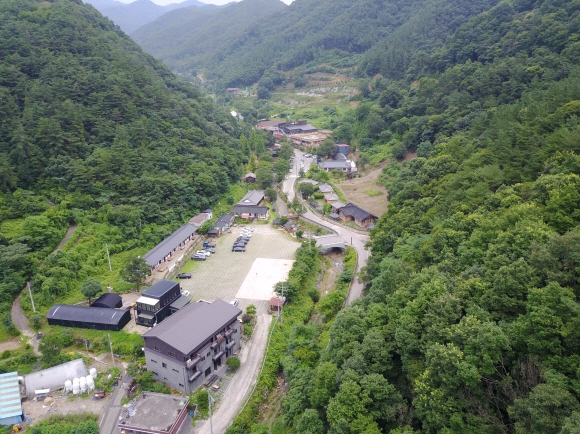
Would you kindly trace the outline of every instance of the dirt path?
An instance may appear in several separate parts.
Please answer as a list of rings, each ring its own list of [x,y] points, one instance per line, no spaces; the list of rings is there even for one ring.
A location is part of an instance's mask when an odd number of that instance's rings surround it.
[[[35,333],[28,325],[28,318],[24,315],[21,304],[21,298],[24,293],[26,296],[27,289],[25,288],[16,299],[15,299],[11,308],[11,314],[12,320],[18,330],[29,339],[30,344],[33,346],[33,350],[36,355],[40,355],[38,348],[38,341],[35,337]],[[57,253],[74,233],[77,227],[77,223],[72,223],[69,227],[64,237],[55,249],[51,254]]]
[[[347,201],[357,204],[367,211],[379,216],[386,212],[388,207],[387,189],[378,183],[378,179],[382,172],[382,168],[378,168],[359,178],[355,178],[350,180],[346,180],[336,185],[341,189]]]

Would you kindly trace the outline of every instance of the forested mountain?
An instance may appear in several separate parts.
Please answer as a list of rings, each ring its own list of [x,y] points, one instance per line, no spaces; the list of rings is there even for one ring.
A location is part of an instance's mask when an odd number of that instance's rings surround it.
[[[31,0],[1,0],[0,9],[0,226],[1,299],[8,304],[43,256],[55,248],[71,220],[79,223],[79,232],[85,234],[80,246],[97,236],[85,232],[90,224],[98,225],[100,241],[107,240],[117,253],[139,246],[151,246],[187,218],[210,205],[229,189],[230,181],[239,179],[242,161],[247,160],[237,144],[241,131],[230,114],[219,111],[192,86],[179,80],[161,63],[145,53],[110,21],[92,7],[77,0],[61,0],[38,2]],[[78,287],[76,280],[96,271],[80,271],[84,266],[95,267],[102,259],[102,254],[87,262],[88,255],[96,254],[94,250],[85,248],[81,256],[59,254],[34,282],[48,300]]]
[[[114,0],[86,0],[85,3],[91,4],[105,16],[109,18],[125,32],[129,34],[136,30],[140,27],[152,21],[166,13],[175,9],[191,7],[206,7],[210,9],[216,8],[214,5],[210,5],[194,0],[186,0],[181,3],[174,3],[164,6],[158,5],[149,0],[137,0],[131,3],[124,3]]]
[[[425,49],[441,44],[455,29],[470,17],[486,10],[496,4],[498,0],[487,0],[475,2],[466,0],[449,1],[445,0],[393,0],[388,2],[380,0],[296,0],[281,13],[271,14],[248,26],[233,39],[221,41],[215,47],[215,51],[204,57],[192,57],[194,43],[181,50],[163,50],[178,33],[187,31],[184,25],[173,24],[170,31],[164,29],[169,23],[154,29],[151,25],[144,27],[136,38],[146,51],[164,60],[170,67],[185,72],[203,71],[210,78],[215,78],[223,86],[252,84],[258,81],[267,70],[274,69],[288,70],[303,64],[334,61],[336,66],[357,64],[351,55],[364,53],[373,46],[394,34],[406,39],[414,31],[413,37],[420,38]],[[396,55],[404,57],[412,42],[407,42]],[[144,37],[146,30],[150,35]]]
[[[290,389],[282,401],[283,419],[271,432],[352,433],[493,433],[572,434],[580,428],[580,77],[580,2],[513,0],[503,2],[463,24],[444,44],[429,53],[422,51],[421,35],[406,40],[410,51],[399,63],[409,67],[395,72],[386,60],[395,48],[391,42],[373,49],[364,68],[385,74],[365,83],[361,104],[343,123],[342,131],[358,142],[371,159],[390,148],[398,158],[416,150],[418,158],[385,166],[382,177],[389,189],[389,210],[371,232],[371,257],[362,277],[370,283],[365,297],[336,316],[327,349],[320,349],[320,361],[301,359],[296,343],[289,345],[283,366]],[[301,329],[302,345],[315,346],[303,336],[320,334],[325,328],[309,325],[309,333]],[[406,77],[400,81],[388,80],[387,76]]]
[[[132,36],[145,50],[163,61],[173,69],[184,71],[196,70],[212,63],[220,49],[231,44],[237,44],[240,39],[244,37],[244,32],[251,28],[257,28],[262,17],[269,19],[278,19],[283,16],[287,6],[279,0],[244,0],[238,3],[233,3],[224,8],[200,10],[195,8],[180,9],[166,14],[135,32]],[[213,76],[213,71],[208,73]]]

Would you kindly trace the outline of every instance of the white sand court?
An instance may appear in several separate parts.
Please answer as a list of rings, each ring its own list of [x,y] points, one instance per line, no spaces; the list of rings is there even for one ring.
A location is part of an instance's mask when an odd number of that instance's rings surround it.
[[[284,259],[256,258],[252,265],[236,295],[236,298],[245,299],[263,300],[268,301],[274,294],[273,288],[276,283],[287,280],[288,274],[292,267],[294,260]]]

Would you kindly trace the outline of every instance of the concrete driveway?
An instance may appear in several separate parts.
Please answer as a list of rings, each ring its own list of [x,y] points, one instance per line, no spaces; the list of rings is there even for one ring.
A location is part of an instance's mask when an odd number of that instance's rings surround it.
[[[268,338],[268,334],[272,318],[270,315],[260,315],[257,319],[257,323],[252,336],[249,342],[245,344],[240,353],[241,367],[232,379],[228,389],[216,408],[213,412],[212,422],[213,434],[223,434],[232,423],[235,417],[242,407],[257,379],[265,351]],[[210,434],[210,424],[208,420],[197,422],[194,432],[198,434]]]

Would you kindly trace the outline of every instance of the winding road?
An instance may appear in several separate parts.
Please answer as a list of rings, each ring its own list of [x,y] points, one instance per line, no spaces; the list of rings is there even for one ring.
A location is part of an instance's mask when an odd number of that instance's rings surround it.
[[[30,342],[36,355],[40,355],[38,348],[38,341],[35,337],[35,333],[28,325],[28,319],[24,314],[21,304],[21,298],[24,294],[26,296],[27,288],[25,288],[14,301],[11,310],[11,317],[14,324],[19,331],[30,340]],[[51,254],[57,253],[74,233],[77,227],[77,223],[72,223],[69,227],[64,237],[55,249]],[[50,201],[49,203],[54,206]]]
[[[370,239],[369,235],[364,235],[343,225],[338,224],[334,224],[318,216],[310,211],[306,211],[302,216],[320,225],[328,228],[336,233],[336,238],[353,247],[357,253],[357,265],[356,270],[358,271],[368,263],[369,251],[365,249],[365,245]],[[304,153],[295,148],[295,158],[293,172],[282,184],[283,191],[287,196],[289,201],[293,201],[295,194],[295,184],[298,178],[299,166],[300,162],[304,159],[304,170],[307,170],[312,163],[312,158],[306,158]],[[358,279],[354,279],[346,303],[348,305],[361,296],[363,291],[364,285],[358,282]]]

